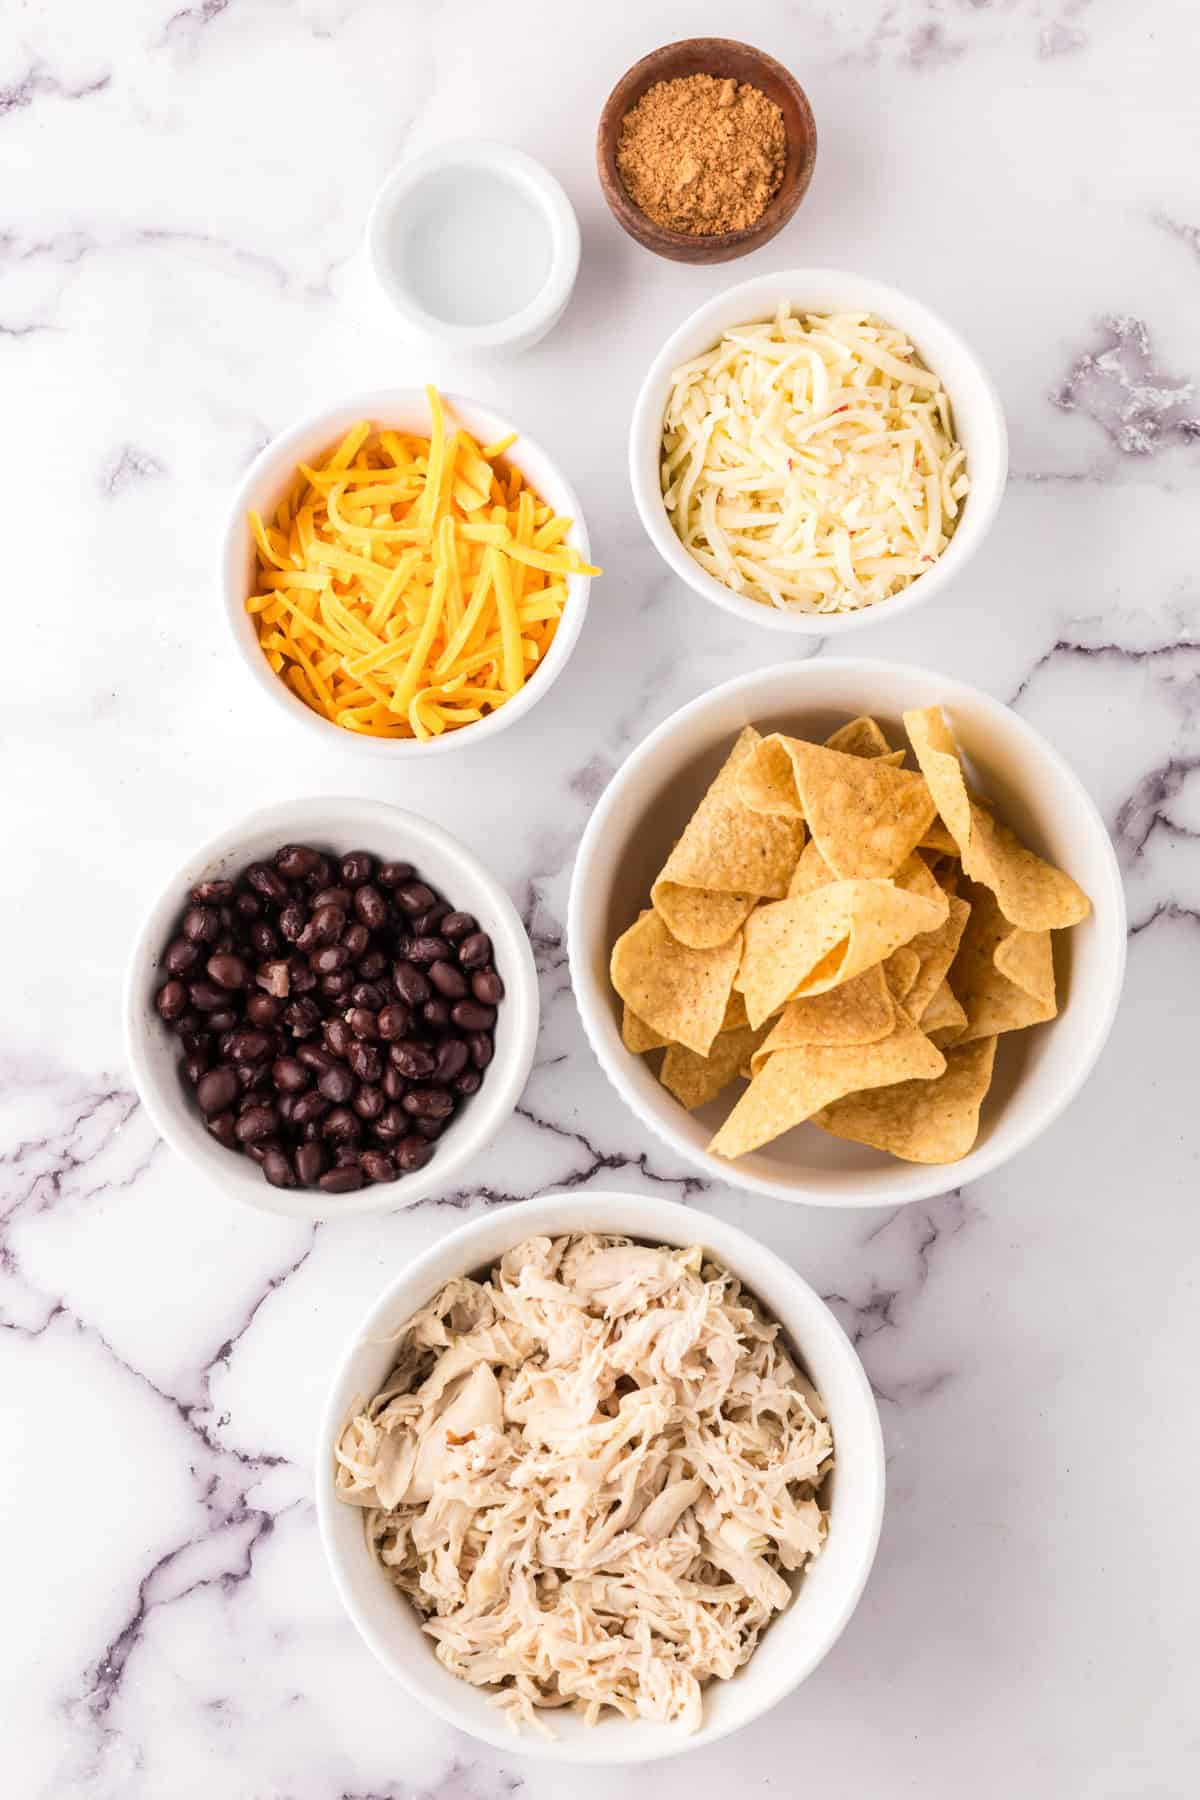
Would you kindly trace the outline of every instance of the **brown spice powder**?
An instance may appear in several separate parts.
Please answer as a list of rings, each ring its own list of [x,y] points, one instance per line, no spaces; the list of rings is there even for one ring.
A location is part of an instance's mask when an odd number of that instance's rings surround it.
[[[786,134],[782,110],[755,86],[711,75],[698,74],[657,83],[649,89],[622,119],[616,151],[617,167],[629,196],[648,217],[660,226],[694,235],[711,235],[750,228],[758,221],[781,183],[786,161]]]

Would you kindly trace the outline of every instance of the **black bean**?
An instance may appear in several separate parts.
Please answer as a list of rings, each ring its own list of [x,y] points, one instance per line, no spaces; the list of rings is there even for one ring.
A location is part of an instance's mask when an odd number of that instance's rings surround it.
[[[239,1015],[235,1007],[228,1006],[212,1012],[207,1015],[207,1023],[211,1031],[215,1033],[223,1033],[231,1029],[239,1023]]]
[[[214,943],[222,930],[219,914],[214,908],[202,906],[193,906],[185,913],[182,923],[182,933],[185,938],[194,943]]]
[[[241,1113],[236,1126],[236,1136],[241,1143],[260,1142],[273,1136],[279,1123],[273,1105],[255,1103]]]
[[[402,1075],[411,1080],[422,1080],[433,1072],[436,1062],[434,1054],[424,1046],[411,1040],[403,1040],[392,1045],[389,1052],[392,1065]]]
[[[449,909],[444,902],[439,902],[423,912],[413,916],[409,922],[409,930],[413,936],[424,936],[438,933],[439,926]]]
[[[261,1062],[270,1055],[274,1047],[274,1041],[271,1035],[260,1030],[244,1030],[235,1033],[229,1047],[229,1054],[235,1062],[250,1064]]]
[[[434,1079],[440,1084],[448,1084],[461,1074],[467,1064],[469,1053],[467,1044],[459,1038],[447,1037],[437,1047]]]
[[[359,1167],[361,1163],[361,1149],[358,1145],[351,1143],[337,1145],[334,1150],[334,1159],[336,1167]]]
[[[303,994],[315,988],[318,979],[309,967],[306,960],[294,956],[287,965],[291,990],[298,994]]]
[[[289,1092],[277,1093],[275,1104],[281,1123],[285,1126],[293,1125],[295,1108],[299,1095]]]
[[[261,1166],[265,1159],[270,1149],[279,1147],[275,1140],[255,1140],[244,1143],[241,1147],[244,1153]]]
[[[164,964],[170,974],[178,976],[187,973],[196,963],[201,953],[199,944],[190,941],[182,936],[171,942],[164,955]]]
[[[278,1000],[286,998],[291,990],[292,980],[290,964],[286,960],[279,959],[260,963],[255,976],[256,986],[271,998]]]
[[[237,1147],[236,1126],[236,1117],[231,1109],[207,1120],[208,1129],[217,1141],[227,1148],[233,1149]]]
[[[349,953],[341,944],[329,944],[313,951],[309,958],[310,967],[320,976],[335,974],[342,970],[350,960]]]
[[[382,986],[372,981],[361,980],[351,989],[350,998],[354,1007],[365,1009],[371,1013],[374,1024],[374,1017],[387,1003],[387,994]]]
[[[240,1063],[236,1064],[236,1076],[240,1087],[246,1095],[270,1087],[270,1069],[268,1064],[264,1062],[259,1064]]]
[[[206,1073],[198,1083],[196,1096],[199,1107],[207,1118],[212,1118],[228,1109],[236,1096],[238,1089],[235,1072],[228,1064],[222,1064]]]
[[[470,1033],[467,1040],[471,1061],[475,1068],[481,1071],[489,1065],[494,1053],[494,1043],[490,1032],[482,1030]]]
[[[389,1101],[398,1101],[408,1089],[408,1082],[394,1066],[389,1065],[383,1072],[382,1081],[383,1093]]]
[[[361,1166],[368,1179],[374,1182],[383,1183],[393,1181],[396,1176],[396,1167],[391,1157],[385,1151],[368,1149],[361,1154]]]
[[[336,1059],[327,1049],[320,1045],[304,1042],[297,1046],[295,1054],[297,1058],[303,1065],[319,1074],[336,1067]]]
[[[351,1192],[363,1186],[365,1177],[360,1166],[348,1165],[328,1170],[320,1176],[317,1184],[323,1192],[334,1194],[343,1194]]]
[[[349,853],[342,858],[339,872],[342,883],[349,887],[354,888],[371,880],[375,869],[375,859],[369,852],[358,850]]]
[[[303,997],[290,1003],[284,1011],[284,1021],[294,1037],[305,1038],[315,1032],[321,1023],[321,1013],[316,1003],[307,997]]]
[[[308,916],[304,908],[298,903],[293,901],[283,908],[279,916],[279,931],[287,942],[294,944],[299,940],[308,922]]]
[[[298,952],[306,955],[319,946],[321,939],[313,921],[311,917],[295,941],[294,949]]]
[[[296,1177],[291,1161],[282,1149],[273,1147],[267,1150],[262,1163],[263,1172],[268,1183],[277,1188],[286,1188],[295,1187]]]
[[[209,1068],[210,1059],[208,1054],[204,1051],[196,1051],[187,1055],[182,1066],[185,1077],[192,1086],[196,1086]]]
[[[440,962],[448,962],[454,953],[451,947],[441,936],[428,936],[412,937],[407,946],[408,960],[423,966],[430,967]]]
[[[246,892],[240,892],[235,896],[234,905],[234,910],[237,917],[244,920],[252,920],[260,917],[262,912],[262,904],[258,897],[252,893]]]
[[[445,1088],[423,1087],[414,1089],[404,1096],[400,1104],[405,1112],[414,1117],[447,1118],[454,1110],[454,1098]]]
[[[271,1066],[271,1077],[277,1089],[286,1094],[297,1094],[310,1086],[312,1077],[310,1072],[297,1058],[284,1056],[276,1059]]]
[[[345,915],[350,911],[352,904],[352,895],[349,889],[342,885],[327,885],[320,890],[314,893],[312,901],[314,912],[328,905],[332,905]]]
[[[305,880],[310,889],[317,891],[328,887],[334,876],[334,869],[331,860],[323,854],[318,854],[317,859]]]
[[[386,888],[395,888],[409,881],[414,873],[413,866],[408,862],[395,861],[382,864],[378,870],[375,878],[380,885]]]
[[[451,1002],[436,995],[420,1009],[423,1022],[431,1029],[439,1032],[448,1030],[451,1023]]]
[[[492,1006],[486,1006],[472,1000],[458,1001],[453,1007],[451,1014],[453,1022],[463,1030],[468,1032],[477,1033],[488,1031],[493,1027],[496,1019],[496,1009]]]
[[[402,960],[396,964],[393,973],[393,985],[398,996],[410,1006],[419,1006],[429,999],[432,991],[427,978],[423,972],[410,962]]]
[[[320,991],[326,998],[336,1001],[343,1000],[348,994],[353,984],[353,974],[348,970],[342,970],[319,977],[318,985]]]
[[[174,1026],[185,1054],[207,1049],[212,1041],[212,1034],[199,1023],[200,1015],[189,1013]]]
[[[248,997],[245,1007],[246,1016],[250,1023],[261,1028],[275,1024],[279,1018],[282,1010],[281,1000],[267,992],[255,992]]]
[[[450,1122],[450,1116],[443,1118],[421,1117],[411,1121],[414,1131],[423,1138],[431,1142],[441,1136]]]
[[[321,1126],[322,1135],[328,1143],[357,1143],[361,1135],[363,1125],[353,1111],[344,1106],[337,1106],[324,1116]]]
[[[371,930],[379,929],[386,923],[388,916],[388,906],[380,889],[368,880],[355,889],[353,902],[355,911],[363,926]]]
[[[310,922],[312,935],[317,945],[334,945],[340,937],[346,923],[345,913],[340,907],[326,902],[315,907]]]
[[[275,854],[274,861],[281,874],[288,880],[300,880],[310,875],[319,860],[317,852],[306,846],[294,845],[284,845]]]
[[[400,1106],[394,1104],[388,1106],[372,1126],[371,1131],[376,1140],[382,1143],[392,1142],[404,1136],[411,1128],[411,1122]]]
[[[276,870],[263,863],[251,864],[245,873],[245,878],[250,887],[263,898],[277,906],[286,904],[288,897],[288,889]]]
[[[490,968],[477,971],[471,976],[471,990],[476,1001],[494,1008],[503,997],[505,991],[502,979],[495,970]]]
[[[397,1041],[407,1035],[410,1027],[410,1008],[402,1003],[392,1003],[382,1008],[378,1014],[377,1023],[378,1035],[387,1042]]]
[[[451,911],[444,916],[440,925],[440,934],[451,943],[457,943],[464,938],[479,931],[478,923],[473,915],[460,911]]]
[[[292,1114],[293,1122],[300,1127],[314,1124],[325,1116],[329,1109],[330,1103],[317,1091],[311,1090],[297,1097]]]
[[[295,1164],[298,1177],[305,1186],[313,1186],[326,1168],[327,1156],[322,1143],[315,1141],[310,1141],[302,1144],[297,1150],[295,1156]]]
[[[460,965],[467,970],[473,970],[487,966],[493,959],[493,949],[491,941],[487,934],[480,930],[464,938],[459,944],[457,953]]]
[[[192,1007],[201,1012],[210,1013],[223,1008],[226,1003],[226,991],[213,983],[202,979],[191,983],[188,989],[188,993]]]
[[[439,960],[432,963],[428,970],[428,977],[435,989],[444,997],[453,1000],[459,1000],[465,998],[468,992],[468,982],[461,970],[448,960]]]
[[[435,891],[420,881],[407,881],[396,890],[395,899],[397,904],[404,913],[411,916],[425,912],[428,908],[436,903],[438,897]]]
[[[206,965],[207,973],[211,979],[224,989],[233,990],[245,988],[250,984],[250,972],[245,962],[237,955],[224,951],[210,957]]]
[[[348,1051],[346,1060],[351,1071],[359,1081],[370,1084],[377,1082],[381,1076],[384,1066],[380,1051],[377,1047],[362,1040],[354,1039]]]
[[[356,962],[367,950],[370,942],[370,934],[365,925],[356,922],[349,925],[343,934],[341,941],[352,960]]]
[[[190,898],[197,904],[216,904],[230,900],[234,894],[234,883],[224,880],[210,880],[199,883],[192,888]]]
[[[265,958],[275,955],[281,946],[277,932],[264,920],[256,920],[250,925],[249,938],[251,946],[258,957]]]
[[[188,1011],[189,996],[187,987],[181,980],[171,979],[165,983],[156,996],[156,1006],[160,1017],[167,1023],[177,1023]]]
[[[327,1047],[336,1057],[344,1058],[351,1043],[355,1041],[353,1032],[348,1022],[343,1017],[336,1017],[325,1021],[323,1028],[324,1041]]]
[[[319,1074],[317,1084],[319,1092],[332,1102],[339,1105],[349,1099],[354,1089],[354,1079],[344,1064],[335,1064]]]
[[[359,959],[358,971],[364,982],[377,983],[386,974],[388,969],[388,959],[382,951],[370,950]]]
[[[414,1133],[402,1138],[396,1146],[394,1154],[397,1163],[402,1172],[408,1173],[414,1172],[427,1164],[433,1155],[434,1145]]]
[[[380,1117],[386,1106],[385,1088],[371,1084],[364,1084],[358,1088],[351,1102],[352,1108],[358,1117],[366,1121],[372,1121]],[[386,1084],[386,1076],[395,1072],[388,1069],[383,1076]]]
[[[464,1070],[453,1082],[454,1090],[463,1097],[468,1097],[478,1092],[482,1082],[482,1075],[478,1068],[473,1067]]]

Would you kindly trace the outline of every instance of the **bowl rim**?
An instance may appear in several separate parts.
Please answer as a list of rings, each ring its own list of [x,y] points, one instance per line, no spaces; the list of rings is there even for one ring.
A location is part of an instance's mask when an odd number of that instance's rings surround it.
[[[752,670],[701,694],[664,720],[628,755],[595,806],[577,848],[569,889],[566,930],[572,992],[590,1046],[609,1082],[642,1124],[672,1151],[714,1181],[787,1202],[845,1211],[898,1206],[927,1200],[988,1175],[1026,1149],[1059,1118],[1081,1090],[1107,1043],[1121,998],[1127,957],[1127,921],[1124,888],[1112,840],[1094,800],[1061,752],[1010,707],[967,682],[917,665],[879,658],[823,657]],[[1079,813],[1100,850],[1113,929],[1106,956],[1110,970],[1107,999],[1090,1042],[1066,1080],[1053,1087],[1011,1144],[986,1143],[952,1164],[908,1164],[888,1192],[829,1194],[817,1183],[799,1186],[753,1174],[695,1147],[662,1118],[645,1107],[627,1071],[623,1046],[620,1059],[609,1055],[602,1018],[605,1001],[591,991],[583,920],[585,875],[608,820],[622,803],[626,783],[674,732],[718,702],[754,686],[766,677],[793,679],[798,685],[798,706],[804,701],[800,688],[816,671],[857,680],[878,671],[941,687],[944,703],[954,707],[958,693],[1024,741],[1028,753],[1052,767],[1074,797]]]
[[[318,796],[261,806],[197,847],[158,889],[140,919],[127,959],[121,1004],[125,1057],[139,1098],[157,1132],[175,1154],[223,1194],[257,1210],[313,1223],[399,1211],[450,1186],[459,1170],[485,1147],[513,1113],[529,1078],[536,1049],[540,1004],[536,966],[528,935],[510,896],[477,856],[441,824],[388,802],[359,796]],[[434,848],[461,870],[469,904],[481,894],[505,933],[506,1008],[511,1007],[516,1032],[512,1053],[503,1066],[494,1061],[464,1117],[457,1143],[443,1138],[439,1151],[422,1170],[336,1197],[306,1189],[277,1189],[264,1180],[255,1166],[214,1144],[220,1162],[200,1157],[176,1122],[187,1101],[182,1089],[169,1092],[150,1045],[145,989],[188,888],[213,864],[232,855],[257,831],[278,830],[281,842],[325,834],[320,821],[342,812],[413,840],[418,862],[422,849]]]
[[[219,549],[219,581],[223,616],[239,660],[257,688],[295,723],[315,734],[327,746],[394,761],[449,755],[482,744],[523,719],[561,675],[580,637],[590,598],[591,575],[567,575],[567,600],[549,652],[531,680],[499,710],[480,720],[428,740],[378,738],[347,730],[311,711],[270,669],[245,610],[245,582],[235,574],[247,546],[246,516],[256,490],[279,466],[295,465],[297,447],[313,434],[327,431],[331,439],[359,418],[377,419],[389,409],[425,409],[429,405],[423,386],[360,389],[291,421],[258,452],[237,483],[228,506]],[[574,487],[541,443],[486,404],[464,394],[438,389],[449,413],[465,411],[486,422],[492,443],[515,431],[517,441],[504,455],[526,474],[521,445],[550,472],[559,499],[541,496],[573,520],[565,541],[590,563],[590,544],[586,522]],[[280,476],[276,490],[281,490],[286,477]]]
[[[881,1533],[886,1497],[886,1457],[878,1404],[859,1353],[826,1300],[792,1264],[739,1225],[665,1198],[616,1189],[553,1191],[470,1221],[431,1245],[381,1288],[340,1355],[321,1410],[315,1453],[314,1482],[319,1535],[328,1571],[341,1603],[364,1644],[412,1698],[475,1739],[519,1755],[579,1765],[614,1765],[661,1760],[703,1748],[753,1724],[795,1690],[820,1664],[843,1633],[857,1607],[873,1568]],[[428,1271],[453,1251],[463,1273],[479,1266],[469,1247],[505,1219],[511,1219],[513,1245],[529,1235],[608,1229],[597,1215],[614,1205],[634,1208],[646,1218],[645,1230],[612,1229],[648,1242],[674,1229],[683,1241],[699,1242],[713,1251],[757,1298],[756,1280],[739,1268],[739,1257],[790,1289],[798,1308],[807,1310],[810,1343],[815,1319],[828,1353],[838,1359],[851,1385],[863,1428],[861,1471],[869,1514],[858,1544],[855,1571],[826,1629],[807,1656],[786,1664],[755,1709],[742,1718],[652,1746],[639,1746],[634,1732],[628,1752],[605,1745],[598,1732],[578,1743],[544,1740],[533,1734],[517,1739],[499,1717],[492,1732],[465,1721],[461,1712],[410,1681],[404,1660],[360,1613],[349,1576],[335,1543],[334,1523],[341,1507],[334,1488],[332,1448],[347,1416],[342,1393],[360,1347],[405,1286],[426,1281]],[[804,1361],[807,1349],[787,1319],[778,1320]]]
[[[779,59],[743,40],[724,36],[696,36],[672,41],[648,51],[631,64],[611,87],[601,110],[596,133],[596,154],[603,194],[615,219],[636,243],[670,259],[677,251],[685,259],[733,259],[771,240],[792,218],[808,192],[817,158],[818,134],[811,104],[801,83]],[[656,224],[631,198],[617,168],[615,147],[623,119],[636,103],[630,93],[647,64],[699,46],[742,52],[788,90],[805,125],[804,152],[791,191],[774,217],[763,216],[752,226],[720,233],[692,234]]]
[[[403,158],[393,166],[378,188],[368,215],[365,238],[373,273],[386,298],[418,338],[463,352],[508,347],[552,324],[565,306],[577,277],[581,244],[578,222],[567,194],[551,171],[527,152],[496,139],[463,137],[441,143]],[[551,246],[550,263],[541,286],[523,308],[491,323],[466,325],[443,319],[422,307],[398,279],[385,247],[388,230],[419,183],[442,169],[474,166],[495,169],[536,195],[546,223]]]
[[[923,301],[895,286],[849,270],[813,266],[761,274],[731,285],[702,303],[675,327],[653,358],[640,387],[631,418],[628,446],[629,477],[635,505],[647,535],[668,567],[698,593],[742,621],[792,636],[836,638],[894,620],[933,598],[955,580],[989,533],[1004,496],[1008,467],[1008,431],[1002,400],[991,374],[960,332]],[[661,442],[664,381],[683,356],[680,343],[743,296],[747,307],[762,309],[759,297],[769,291],[803,290],[804,284],[845,284],[861,293],[866,310],[885,320],[902,314],[919,325],[910,335],[918,339],[925,333],[949,346],[966,367],[978,393],[980,430],[990,439],[994,468],[982,492],[973,491],[959,526],[937,562],[895,596],[859,610],[833,614],[783,611],[737,594],[700,568],[681,545],[666,516],[656,479],[651,485],[642,468],[646,444]],[[947,389],[953,407],[959,407],[959,395]],[[726,326],[714,326],[714,342]]]

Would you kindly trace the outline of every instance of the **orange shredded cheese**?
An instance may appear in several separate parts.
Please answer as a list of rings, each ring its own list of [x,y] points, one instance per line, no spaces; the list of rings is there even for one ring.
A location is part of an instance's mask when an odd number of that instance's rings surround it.
[[[428,739],[469,725],[505,704],[534,674],[549,650],[568,599],[567,576],[600,574],[564,541],[573,522],[557,516],[503,459],[516,435],[482,447],[447,418],[440,395],[429,386],[431,433],[428,439],[358,421],[322,462],[301,464],[269,523],[252,511],[248,519],[257,549],[256,589],[245,601],[270,667],[308,707],[345,729],[373,736]]]

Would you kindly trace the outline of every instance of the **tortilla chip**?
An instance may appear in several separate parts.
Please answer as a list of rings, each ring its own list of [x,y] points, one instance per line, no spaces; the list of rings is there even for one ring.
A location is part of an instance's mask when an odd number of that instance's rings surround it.
[[[977,1039],[1042,1023],[1054,1017],[1057,1011],[1050,932],[1027,932],[1011,926],[1002,913],[990,888],[972,882],[967,888],[971,911],[951,973],[951,985],[967,1016],[967,1025],[956,1042],[960,1045]]]
[[[922,934],[911,940],[906,949],[918,955],[920,968],[914,984],[902,997],[915,1019],[919,1021],[943,982],[957,954],[970,915],[970,906],[965,900],[954,897],[949,899],[949,910],[947,920],[932,932]]]
[[[740,932],[725,945],[700,951],[679,944],[654,910],[647,912],[619,938],[612,952],[610,973],[614,988],[633,1013],[652,1030],[705,1056],[723,1021],[743,946]]]
[[[945,891],[936,880],[929,866],[919,854],[914,852],[908,856],[892,878],[898,886],[932,901],[936,905],[944,920],[948,915],[948,901]]]
[[[626,1003],[623,1009],[621,1033],[624,1046],[634,1054],[641,1055],[665,1047],[670,1040],[656,1032],[634,1013]]]
[[[951,856],[939,856],[932,870],[935,879],[944,892],[951,897],[957,894],[962,877],[962,868],[955,851]]]
[[[743,953],[735,984],[744,995],[750,1024],[759,1025],[789,999],[833,989],[888,957],[898,946],[922,932],[935,929],[943,917],[935,903],[884,880],[836,881],[811,893],[759,906],[745,924]]]
[[[747,1027],[749,1022],[743,994],[736,990],[731,990],[726,1006],[726,1010],[719,1029],[720,1033],[730,1032]]]
[[[790,881],[786,898],[792,898],[809,892],[838,880],[814,841],[810,839],[803,850]]]
[[[918,848],[936,851],[940,854],[957,860],[959,856],[958,844],[940,817],[936,817],[922,836]]]
[[[737,788],[738,768],[761,741],[758,733],[748,725],[740,734],[721,769],[689,821],[652,888],[652,903],[676,939],[692,948],[709,948],[730,940],[759,897],[783,897],[803,843],[804,825],[794,819],[765,816],[744,805]]]
[[[796,817],[802,817],[830,867],[844,880],[890,877],[914,849],[937,811],[923,776],[894,767],[883,757],[865,758],[777,735],[766,739],[746,758],[738,784],[748,807],[756,807],[766,792],[775,809],[790,801]],[[790,791],[783,758],[790,766]]]
[[[945,1071],[945,1059],[902,1011],[897,1013],[892,1033],[877,1042],[858,1046],[812,1046],[778,1051],[768,1057],[708,1147],[711,1152],[732,1159],[771,1141],[847,1094],[910,1079],[932,1079]]]
[[[957,745],[938,705],[903,715],[917,758],[941,817],[958,847],[964,873],[993,891],[1004,917],[1012,924],[1032,932],[1075,925],[1090,913],[1090,900],[1070,877],[1029,851],[1014,834],[969,795]]]
[[[746,1026],[719,1033],[707,1058],[703,1058],[681,1045],[673,1045],[668,1049],[660,1070],[660,1081],[688,1111],[694,1111],[711,1101],[739,1076],[766,1031],[765,1026],[756,1031]]]
[[[751,1071],[755,1074],[769,1055],[781,1050],[816,1045],[857,1045],[878,1041],[893,1031],[896,1014],[891,992],[884,977],[884,965],[878,964],[851,980],[826,992],[789,1001],[770,1033],[751,1056]]]
[[[893,952],[882,965],[887,986],[894,1000],[907,1003],[907,998],[917,979],[920,969],[920,958],[914,950],[907,946],[902,946]],[[908,1008],[915,1018],[915,1010]]]
[[[980,1107],[991,1083],[997,1038],[985,1037],[965,1048],[953,1049],[947,1054],[944,1074],[932,1080],[911,1080],[850,1095],[826,1107],[814,1121],[833,1135],[878,1148],[910,1162],[927,1164],[956,1162],[968,1153],[977,1139]]]
[[[841,727],[825,740],[826,748],[846,754],[869,758],[880,758],[895,766],[903,765],[906,753],[903,749],[893,752],[884,733],[876,721],[868,716],[859,716]]]
[[[917,1022],[924,1033],[941,1048],[957,1039],[967,1024],[967,1015],[951,989],[948,981],[943,980]]]

